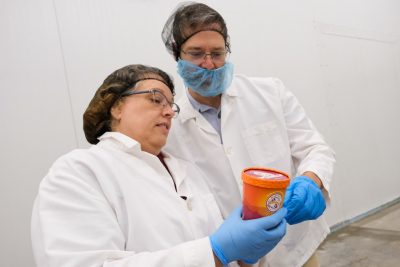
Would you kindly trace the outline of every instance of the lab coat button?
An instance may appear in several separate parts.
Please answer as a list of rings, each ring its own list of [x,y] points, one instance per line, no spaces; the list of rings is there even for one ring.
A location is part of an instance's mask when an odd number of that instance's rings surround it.
[[[232,147],[229,147],[225,148],[225,151],[226,155],[230,156],[231,154],[232,156]]]
[[[192,211],[192,205],[190,201],[187,202],[187,207],[189,211]]]

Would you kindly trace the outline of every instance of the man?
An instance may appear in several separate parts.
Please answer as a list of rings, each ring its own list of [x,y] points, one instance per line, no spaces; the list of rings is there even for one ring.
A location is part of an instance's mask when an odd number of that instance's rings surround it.
[[[173,123],[172,131],[167,142],[167,151],[175,155],[195,162],[203,171],[208,179],[208,183],[215,196],[224,217],[241,202],[242,181],[240,176],[242,169],[252,166],[259,166],[273,168],[289,173],[293,179],[286,192],[284,205],[289,210],[286,219],[290,225],[284,238],[260,263],[261,266],[319,266],[314,253],[329,232],[329,228],[322,215],[325,208],[325,199],[329,200],[329,185],[333,171],[334,153],[316,130],[293,94],[287,90],[278,78],[253,78],[240,75],[233,75],[233,65],[227,60],[230,50],[229,37],[225,21],[219,13],[204,4],[191,2],[181,4],[173,13],[167,21],[162,32],[162,37],[166,47],[178,63],[178,73],[182,77],[187,90],[186,96],[182,97],[179,103],[181,110],[180,116]]]

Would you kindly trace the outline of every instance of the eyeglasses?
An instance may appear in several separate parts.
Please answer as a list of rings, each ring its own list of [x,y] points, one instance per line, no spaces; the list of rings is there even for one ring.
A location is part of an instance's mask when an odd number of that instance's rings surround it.
[[[224,63],[229,52],[230,51],[224,50],[214,51],[207,53],[203,51],[199,50],[190,50],[186,51],[182,50],[180,51],[189,57],[189,61],[196,63],[200,63],[202,61],[207,57],[205,56],[210,56],[213,62],[216,63]]]
[[[173,117],[175,117],[179,114],[180,110],[179,106],[176,103],[168,101],[167,97],[159,90],[157,89],[148,89],[150,90],[130,91],[122,92],[121,97],[124,97],[139,94],[152,94],[152,96],[150,100],[153,104],[160,107],[164,109],[168,105],[172,110],[174,112]]]

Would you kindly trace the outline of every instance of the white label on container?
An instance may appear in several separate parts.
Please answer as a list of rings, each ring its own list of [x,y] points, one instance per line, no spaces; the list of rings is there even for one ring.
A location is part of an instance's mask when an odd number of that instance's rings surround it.
[[[267,199],[266,204],[267,209],[271,212],[275,212],[276,211],[280,208],[282,201],[282,195],[278,193],[274,193]]]

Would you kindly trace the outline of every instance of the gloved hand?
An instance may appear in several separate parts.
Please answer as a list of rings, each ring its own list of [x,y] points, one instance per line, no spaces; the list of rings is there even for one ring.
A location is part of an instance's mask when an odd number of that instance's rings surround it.
[[[223,265],[227,265],[230,261],[241,260],[249,264],[253,264],[263,256],[273,249],[286,233],[286,222],[284,218],[287,212],[285,208],[283,208],[271,216],[250,220],[242,220],[241,216],[242,208],[240,207],[233,211],[230,215],[216,231],[210,236],[210,240],[213,252],[219,259]]]
[[[302,222],[306,220],[313,220],[318,218],[324,211],[326,207],[325,200],[321,190],[315,182],[311,179],[306,176],[298,176],[293,180],[289,186],[286,191],[283,207],[286,207],[288,211],[286,217],[287,222],[292,225]]]

